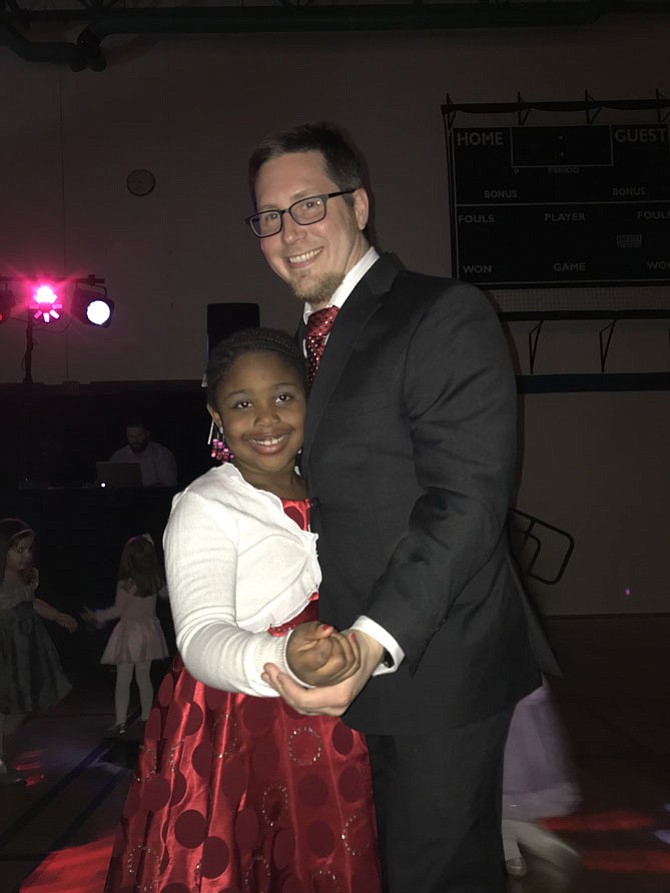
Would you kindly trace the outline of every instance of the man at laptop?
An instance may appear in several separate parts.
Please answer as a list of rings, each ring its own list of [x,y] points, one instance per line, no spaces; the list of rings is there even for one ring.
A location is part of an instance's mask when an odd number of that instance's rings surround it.
[[[151,440],[150,431],[143,418],[137,417],[127,418],[125,429],[126,433],[127,445],[115,451],[109,461],[113,463],[137,463],[141,466],[142,486],[147,487],[177,487],[177,468],[175,458],[171,451],[164,446]]]

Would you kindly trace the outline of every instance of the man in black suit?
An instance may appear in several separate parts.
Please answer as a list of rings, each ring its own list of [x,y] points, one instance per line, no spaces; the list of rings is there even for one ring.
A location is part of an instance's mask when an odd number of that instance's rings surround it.
[[[309,315],[328,306],[338,307],[309,397],[302,467],[313,502],[312,526],[319,534],[319,556],[323,571],[319,616],[339,629],[353,629],[362,662],[356,674],[338,685],[307,690],[268,664],[267,677],[288,702],[301,712],[336,714],[367,735],[372,765],[385,887],[389,893],[497,893],[506,889],[500,834],[500,780],[504,742],[515,702],[540,684],[533,642],[545,666],[553,661],[518,581],[508,552],[506,522],[515,465],[516,389],[508,348],[495,313],[479,290],[462,283],[405,272],[390,255],[378,255],[367,240],[369,201],[358,157],[342,134],[330,125],[303,125],[264,140],[251,156],[249,177],[256,211],[249,221],[272,268],[305,305],[306,343],[310,347]]]

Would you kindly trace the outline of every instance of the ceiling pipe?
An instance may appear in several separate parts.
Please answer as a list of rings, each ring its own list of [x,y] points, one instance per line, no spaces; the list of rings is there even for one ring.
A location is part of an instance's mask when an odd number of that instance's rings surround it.
[[[528,2],[507,5],[482,3],[413,5],[397,4],[329,6],[227,7],[176,8],[164,7],[135,11],[131,20],[134,33],[151,34],[333,32],[410,31],[443,30],[467,28],[576,24],[584,24],[592,21],[621,3],[616,0],[586,0],[578,3],[565,3],[549,1],[544,3]],[[112,34],[127,33],[123,10],[111,10],[98,17],[89,27],[101,39]]]
[[[80,71],[88,67],[87,54],[74,44],[63,42],[36,42],[27,40],[18,30],[6,22],[0,20],[0,45],[5,45],[15,52],[18,56],[27,61],[36,63],[45,62],[69,66],[75,72]]]
[[[19,15],[4,13],[0,16],[0,40],[28,61],[44,61],[69,65],[75,72],[85,67],[101,72],[107,64],[99,46],[106,37],[120,34],[149,35],[320,32],[434,31],[475,28],[574,26],[589,24],[605,15],[613,13],[657,14],[670,12],[666,0],[583,0],[579,2],[562,2],[553,0],[541,3],[530,1],[509,4],[472,2],[465,4],[375,4],[335,6],[215,7],[164,7],[148,9],[94,9],[83,7],[76,9],[21,11]],[[75,43],[35,43],[27,40],[12,26],[15,21],[23,25],[88,23]]]

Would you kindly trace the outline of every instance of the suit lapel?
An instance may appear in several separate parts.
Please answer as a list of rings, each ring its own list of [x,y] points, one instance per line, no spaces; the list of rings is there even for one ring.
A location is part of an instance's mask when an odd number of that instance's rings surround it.
[[[311,448],[326,407],[364,326],[378,307],[382,298],[389,290],[400,268],[397,262],[389,255],[382,255],[351,293],[338,314],[328,339],[308,400],[302,467],[308,470]]]

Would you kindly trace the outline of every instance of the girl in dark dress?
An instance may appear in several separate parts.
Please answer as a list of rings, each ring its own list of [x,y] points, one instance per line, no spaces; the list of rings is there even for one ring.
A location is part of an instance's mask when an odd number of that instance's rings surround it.
[[[27,523],[17,518],[0,519],[0,785],[21,783],[25,780],[18,771],[4,761],[4,737],[16,728],[26,714],[54,706],[70,691],[71,686],[62,669],[56,648],[41,618],[52,621],[73,633],[77,628],[77,622],[73,617],[58,610],[36,595],[39,585],[39,573],[33,562],[35,534]]]

